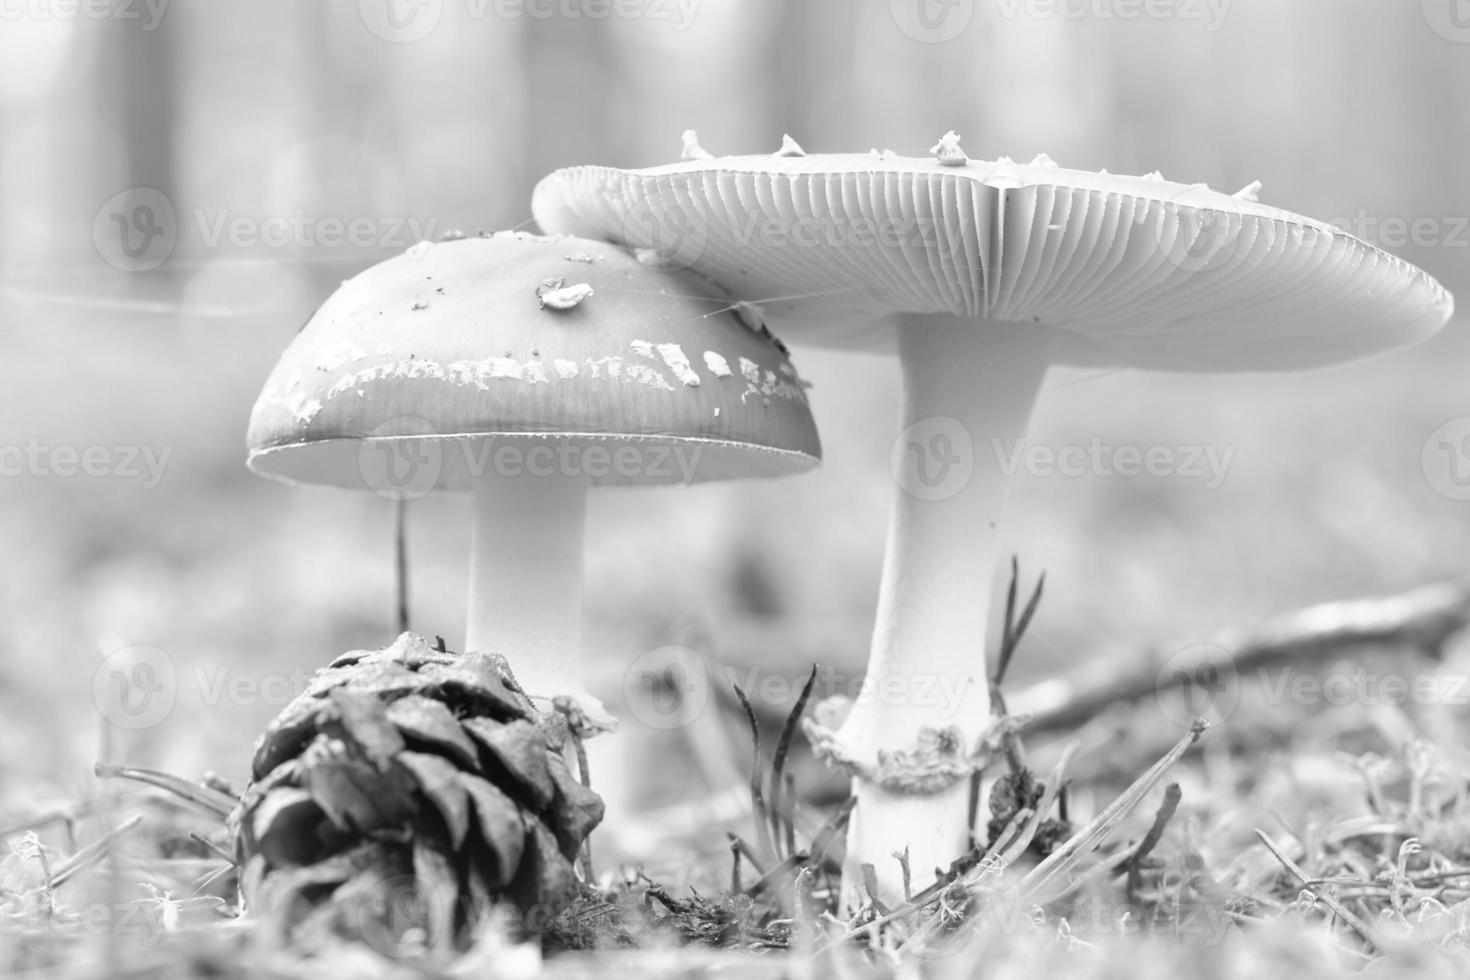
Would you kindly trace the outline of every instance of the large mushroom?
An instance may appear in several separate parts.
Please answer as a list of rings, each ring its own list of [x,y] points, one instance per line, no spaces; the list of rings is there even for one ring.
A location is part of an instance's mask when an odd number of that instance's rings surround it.
[[[683,163],[632,171],[585,165],[554,172],[536,187],[532,210],[543,229],[619,241],[659,264],[689,266],[760,309],[788,340],[834,347],[897,351],[903,373],[903,436],[894,447],[934,466],[953,462],[961,476],[940,481],[904,480],[894,503],[868,670],[857,704],[821,747],[853,772],[858,803],[849,833],[849,867],[874,864],[883,887],[897,891],[901,878],[893,854],[907,847],[917,888],[968,848],[967,777],[980,763],[992,718],[983,651],[1007,480],[993,447],[1022,437],[1040,382],[1051,364],[1112,365],[1202,372],[1300,369],[1346,360],[1426,338],[1446,323],[1453,305],[1447,292],[1420,269],[1326,224],[1256,202],[1256,184],[1234,196],[1161,179],[1061,169],[1043,156],[1027,165],[968,160],[951,132],[923,159],[889,153],[804,155],[791,141],[774,155],[718,157],[686,151]],[[958,698],[934,698],[937,683],[956,685]]]
[[[344,282],[291,342],[267,381],[251,414],[248,463],[255,472],[286,481],[368,489],[393,498],[449,489],[472,495],[469,613],[464,649],[505,654],[525,691],[540,701],[565,696],[580,706],[592,730],[612,722],[583,685],[580,652],[585,495],[590,486],[682,484],[802,472],[818,464],[821,449],[803,385],[779,341],[733,311],[729,297],[693,274],[655,271],[605,242],[504,232],[493,236],[419,245]]]

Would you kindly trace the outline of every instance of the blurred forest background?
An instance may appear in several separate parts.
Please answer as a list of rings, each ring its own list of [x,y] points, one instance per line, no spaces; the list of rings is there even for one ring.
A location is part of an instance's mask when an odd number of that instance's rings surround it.
[[[244,469],[244,425],[258,388],[293,332],[342,277],[450,229],[527,227],[531,186],[547,170],[583,162],[642,167],[675,159],[686,127],[715,153],[767,153],[789,132],[810,152],[886,148],[917,155],[954,128],[972,157],[1050,155],[1064,166],[1204,181],[1229,192],[1260,179],[1263,202],[1338,221],[1423,267],[1470,303],[1470,23],[1459,0],[1165,0],[1147,8],[1124,1],[956,0],[922,7],[919,0],[690,0],[605,6],[592,1],[363,0],[66,4],[23,0],[0,7],[0,447],[40,447],[52,462],[0,477],[0,817],[88,792],[95,757],[242,778],[251,739],[292,691],[265,682],[392,638],[391,504],[368,494],[274,484]],[[1234,377],[1055,372],[1040,400],[1032,444],[1203,447],[1235,453],[1218,487],[1200,477],[1022,476],[1014,489],[1009,539],[1026,572],[1048,572],[1047,598],[1014,676],[1020,680],[1143,646],[1188,646],[1220,628],[1320,600],[1389,591],[1463,573],[1470,548],[1470,507],[1425,471],[1424,445],[1439,425],[1470,413],[1463,316],[1428,345],[1310,374]],[[825,441],[827,464],[818,474],[773,483],[595,494],[589,523],[587,640],[597,686],[616,710],[626,669],[645,650],[684,643],[722,661],[796,675],[815,660],[858,675],[866,652],[892,486],[887,460],[897,416],[897,365],[881,358],[796,349]],[[437,495],[410,508],[414,627],[459,642],[464,622],[467,511],[464,499]],[[169,710],[136,730],[100,720],[93,687],[104,657],[137,644],[160,650],[111,660],[154,669]],[[163,477],[62,475],[57,447],[168,450]]]

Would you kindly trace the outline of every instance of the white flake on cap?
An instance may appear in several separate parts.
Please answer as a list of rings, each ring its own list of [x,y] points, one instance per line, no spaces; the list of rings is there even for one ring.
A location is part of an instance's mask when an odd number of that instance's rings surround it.
[[[654,344],[645,340],[635,339],[630,342],[630,346],[637,355],[651,360],[655,358],[654,348]]]
[[[588,358],[587,363],[591,378],[596,379],[600,378],[605,370],[607,378],[617,380],[621,375],[623,361],[621,357],[609,356],[598,359]]]
[[[696,131],[692,129],[683,130],[681,139],[682,143],[680,160],[701,160],[712,159],[713,155],[702,148],[699,144]]]
[[[303,392],[295,392],[286,398],[283,403],[296,421],[302,423],[309,423],[322,408],[324,404],[318,399],[308,399]]]
[[[505,357],[493,357],[479,360],[463,360],[450,363],[447,369],[462,383],[472,384],[483,390],[488,389],[490,381],[498,380],[513,380],[531,383],[544,383],[548,381],[544,365],[538,361],[521,362]]]
[[[407,248],[404,254],[410,258],[419,258],[426,254],[432,246],[432,242],[428,240],[422,240],[417,243]]]
[[[658,390],[674,391],[673,387],[661,373],[651,366],[643,364],[633,364],[627,366],[627,373],[629,380],[652,387]]]
[[[561,311],[572,309],[594,294],[593,288],[584,282],[574,284],[537,290],[537,298],[542,308]]]
[[[772,396],[805,403],[806,397],[801,387],[779,378],[775,371],[761,369],[760,365],[742,356],[739,360],[740,371],[746,383],[746,389],[741,396],[742,403],[753,394],[767,400]]]
[[[557,372],[559,379],[564,380],[574,379],[578,376],[579,370],[577,363],[568,359],[558,358],[554,360],[554,366]]]
[[[1259,202],[1259,192],[1263,186],[1259,180],[1255,180],[1232,195],[1234,198],[1254,202]]]
[[[679,345],[675,343],[664,343],[657,346],[658,353],[677,379],[687,386],[694,387],[701,385],[701,380]]]
[[[783,134],[782,142],[780,148],[772,155],[780,157],[802,157],[807,156],[805,152],[797,142],[788,134]]]
[[[713,351],[705,351],[703,355],[706,366],[712,374],[719,378],[731,377],[733,373],[726,359],[718,353]]]
[[[362,359],[368,354],[363,348],[347,339],[342,339],[334,343],[326,346],[317,351],[316,366],[318,370],[334,371],[349,362]]]
[[[953,129],[945,133],[929,151],[942,166],[963,166],[968,162],[968,158],[959,145],[960,137]]]

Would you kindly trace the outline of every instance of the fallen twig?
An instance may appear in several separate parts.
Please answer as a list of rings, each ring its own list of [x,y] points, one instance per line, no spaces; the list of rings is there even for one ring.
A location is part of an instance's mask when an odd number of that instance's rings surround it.
[[[1440,659],[1446,639],[1470,625],[1470,589],[1461,584],[1439,583],[1394,596],[1330,602],[1276,617],[1253,627],[1229,631],[1197,647],[1199,660],[1186,664],[1172,661],[1169,650],[1152,649],[1121,665],[1116,658],[1092,658],[1089,667],[1033,685],[1008,697],[1011,712],[1030,716],[1026,733],[1071,731],[1113,703],[1136,701],[1155,694],[1164,662],[1185,671],[1213,668],[1220,673],[1239,673],[1287,661],[1298,667],[1368,645],[1414,647],[1433,659]]]

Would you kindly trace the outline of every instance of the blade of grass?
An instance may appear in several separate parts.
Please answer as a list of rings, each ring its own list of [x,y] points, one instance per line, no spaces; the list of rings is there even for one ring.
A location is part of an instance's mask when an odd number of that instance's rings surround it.
[[[58,887],[79,871],[97,862],[107,855],[115,842],[138,827],[143,821],[142,815],[135,815],[102,835],[53,868],[50,875],[50,887]]]
[[[394,517],[395,581],[396,618],[398,634],[409,630],[409,593],[407,543],[407,501],[400,497],[393,500]]]
[[[1159,843],[1167,825],[1174,815],[1182,798],[1182,791],[1178,783],[1170,783],[1166,788],[1164,798],[1155,816],[1154,822],[1137,847],[1128,866],[1127,889],[1127,900],[1131,903],[1135,902],[1142,871],[1142,863]]]
[[[1131,813],[1164,775],[1197,742],[1208,723],[1201,718],[1195,720],[1188,731],[1171,750],[1133,783],[1085,827],[1074,835],[1028,873],[1016,887],[1016,895],[1029,904],[1045,904],[1072,890],[1067,886],[1058,894],[1044,894],[1044,889],[1073,868],[1080,860],[1103,842],[1126,816]]]
[[[770,815],[767,808],[762,788],[763,778],[763,755],[758,724],[754,710],[743,689],[738,685],[734,685],[734,689],[743,708],[752,734],[753,754],[750,790],[754,818],[759,844],[764,854],[775,860],[779,860],[770,832]]]
[[[813,840],[809,862],[810,867],[819,867],[824,862],[831,847],[844,833],[856,803],[856,797],[848,797],[829,817]]]
[[[1356,931],[1372,951],[1376,951],[1381,948],[1368,925],[1354,913],[1349,910],[1333,896],[1319,891],[1312,891],[1313,896]],[[1311,879],[1290,857],[1286,855],[1270,836],[1260,829],[1256,829],[1255,833],[1262,843],[1303,887],[1307,887]]]
[[[224,819],[236,808],[238,800],[216,789],[159,771],[141,768],[120,766],[99,762],[94,765],[94,774],[100,778],[125,778],[161,788],[211,814]]]
[[[817,674],[817,666],[813,664],[811,671],[792,708],[786,719],[778,739],[772,763],[770,786],[772,834],[778,843],[789,836],[790,832],[783,833],[782,820],[794,821],[794,798],[783,802],[784,790],[783,774],[790,746],[814,686]],[[791,807],[791,813],[787,813],[786,807]],[[788,847],[786,857],[792,852]]]
[[[1029,846],[1058,799],[1066,770],[1079,749],[1079,743],[1073,741],[1065,747],[1060,758],[1049,774],[1041,797],[1036,804],[1034,816],[1027,823],[1018,837],[1007,846],[1001,854],[1001,859],[1006,866],[1010,866]]]

